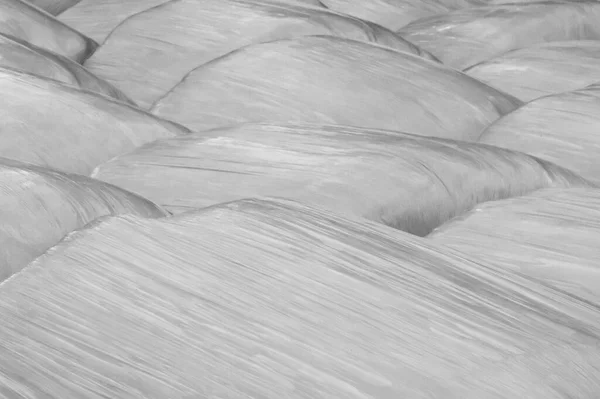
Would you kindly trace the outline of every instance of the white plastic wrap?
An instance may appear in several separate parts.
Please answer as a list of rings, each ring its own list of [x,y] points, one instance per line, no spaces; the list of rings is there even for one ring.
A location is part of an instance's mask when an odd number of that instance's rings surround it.
[[[595,183],[600,183],[600,104],[600,85],[591,85],[584,89],[540,98],[529,103],[500,119],[486,129],[482,134],[480,142],[524,152],[568,168]]]
[[[5,279],[22,268],[50,247],[56,244],[67,234],[102,216],[129,213],[147,217],[156,217],[165,215],[164,211],[152,203],[138,196],[111,185],[78,175],[70,175],[9,160],[0,157],[0,281]]]
[[[374,22],[393,30],[397,30],[411,22],[429,16],[448,12],[450,8],[444,5],[443,2],[436,0],[322,0],[322,3],[330,9],[349,14],[355,17]]]
[[[1,0],[0,5],[0,34],[12,36],[66,57],[78,62],[83,62],[96,49],[97,45],[94,41],[74,30],[40,9],[20,0]]]
[[[38,7],[55,16],[59,14],[73,6],[81,0],[26,0],[30,3]]]
[[[472,211],[441,227],[430,236],[433,241],[461,251],[470,258],[480,260],[501,270],[514,270],[535,279],[540,280],[571,294],[584,298],[596,306],[600,306],[600,189],[546,189],[521,197],[479,205]]]
[[[546,95],[556,94],[581,88],[600,81],[600,41],[596,40],[579,41],[551,42],[512,51],[467,69],[463,72],[477,79],[527,102]]]
[[[493,147],[446,140],[437,140],[393,132],[334,126],[270,125],[242,125],[237,127],[192,134],[173,139],[156,141],[97,167],[92,176],[139,194],[174,212],[250,197],[276,196],[324,207],[339,213],[365,217],[419,235],[424,235],[445,221],[468,210],[477,203],[523,194],[539,188],[554,187],[586,186],[585,182],[574,174],[520,153],[506,151]]]
[[[97,41],[101,44],[111,32],[122,22],[128,18],[157,6],[169,2],[169,0],[104,0],[100,2],[96,0],[82,0],[76,5],[62,13],[58,18],[62,21]],[[300,3],[306,6],[323,7],[318,0],[274,0],[280,3]]]
[[[90,71],[116,85],[141,106],[146,108],[180,82],[189,71],[241,47],[255,43],[312,35],[330,35],[385,45],[395,49],[421,55],[421,51],[392,32],[381,27],[315,7],[307,8],[297,3],[272,0],[178,0],[165,3],[130,17],[117,27],[98,50],[85,64]]]
[[[116,156],[130,151],[152,140],[189,133],[184,127],[162,120],[131,106],[105,97],[82,91],[55,81],[12,70],[0,68],[0,151],[0,156],[74,173],[88,174],[98,165]]]
[[[560,399],[595,399],[598,392],[600,314],[588,304],[508,271],[497,271],[442,250],[427,241],[364,221],[352,221],[296,204],[249,200],[155,221],[127,217],[111,218],[73,235],[0,286],[0,375],[4,394],[10,397],[71,399],[90,398],[278,398],[327,399],[331,398]]]
[[[196,131],[246,122],[293,122],[328,123],[397,130],[425,136],[435,136],[469,141],[477,138],[482,129],[498,118],[521,105],[520,101],[450,68],[410,54],[355,41],[332,37],[313,36],[248,46],[198,68],[192,71],[151,109],[154,114],[183,124]]]
[[[446,64],[459,69],[463,69],[498,56],[508,51],[546,42],[573,40],[600,40],[600,1],[576,1],[556,2],[544,1],[537,3],[496,5],[463,9],[413,22],[398,31],[403,37],[429,51]]]
[[[0,67],[10,68],[56,80],[75,86],[81,89],[104,95],[132,104],[125,94],[108,83],[95,76],[79,64],[68,58],[32,45],[19,39],[0,34]]]

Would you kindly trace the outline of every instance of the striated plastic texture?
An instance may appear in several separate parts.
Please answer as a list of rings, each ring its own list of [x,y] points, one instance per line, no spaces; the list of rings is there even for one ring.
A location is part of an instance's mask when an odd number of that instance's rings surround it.
[[[544,189],[526,196],[478,205],[474,210],[441,227],[429,236],[434,242],[459,250],[473,259],[479,260],[503,270],[513,270],[589,301],[596,307],[600,305],[600,244],[600,189]]]
[[[570,172],[517,152],[512,152],[493,147],[448,140],[437,140],[395,132],[335,126],[279,125],[242,125],[236,127],[204,132],[151,143],[99,166],[91,176],[139,194],[174,212],[250,197],[276,196],[324,207],[339,213],[365,217],[417,235],[424,235],[447,220],[464,212],[480,202],[521,195],[536,189],[550,187],[589,186],[587,182]]]
[[[0,68],[0,145],[0,156],[68,172],[88,175],[98,165],[116,156],[130,151],[148,142],[190,132],[186,128],[161,119],[121,102],[105,97],[82,91],[55,81],[12,70]]]
[[[600,83],[583,89],[540,98],[529,103],[500,119],[487,128],[481,135],[480,142],[500,147],[521,151],[549,161],[570,169],[596,184],[600,183],[600,160],[597,156],[600,152]]]
[[[188,72],[230,52],[251,44],[311,35],[329,35],[384,45],[398,50],[419,54],[423,52],[394,33],[376,25],[314,7],[307,8],[298,3],[273,0],[173,0],[132,16],[125,20],[112,32],[103,45],[85,64],[92,72],[114,84],[120,88],[142,107],[146,108],[180,82]]]
[[[297,204],[248,200],[154,221],[128,217],[110,218],[76,233],[0,286],[0,315],[4,326],[0,331],[0,368],[4,395],[26,398],[243,398],[362,398],[535,399],[594,399],[598,390],[600,316],[587,303],[514,273],[477,264],[427,241],[368,222],[350,220]]]
[[[403,37],[429,51],[446,64],[458,69],[464,69],[481,62],[489,60],[511,50],[528,47],[540,43],[571,40],[600,40],[600,2],[594,1],[581,2],[577,1],[557,2],[544,1],[538,3],[497,5],[467,8],[415,21],[398,31]]]
[[[81,0],[27,0],[29,3],[34,5],[55,16],[60,14],[71,7],[77,4]]]
[[[527,102],[546,95],[556,94],[581,88],[600,81],[600,41],[596,40],[552,42],[512,51],[467,69],[463,72],[477,79]]]
[[[0,67],[10,68],[56,80],[75,86],[81,89],[108,96],[118,100],[133,104],[124,93],[92,74],[81,65],[70,59],[35,46],[16,38],[0,34]]]
[[[48,13],[21,0],[1,0],[0,5],[0,34],[12,36],[71,59],[77,62],[82,62],[93,53],[97,47],[97,43],[61,22]]]
[[[66,174],[6,159],[0,157],[0,235],[0,281],[19,271],[31,261],[59,241],[67,234],[102,216],[130,213],[145,217],[158,217],[167,214],[163,210],[149,201],[138,196],[111,185],[78,175]]]
[[[410,54],[351,40],[322,36],[313,36],[248,46],[198,68],[191,72],[165,96],[155,103],[151,112],[161,117],[176,121],[196,131],[246,122],[299,122],[337,124],[404,131],[415,134],[472,141],[493,121],[521,105],[520,101],[452,69]]]

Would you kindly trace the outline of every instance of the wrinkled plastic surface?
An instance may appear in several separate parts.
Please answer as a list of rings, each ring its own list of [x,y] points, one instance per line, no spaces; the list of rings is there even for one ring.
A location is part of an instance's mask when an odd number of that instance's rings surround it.
[[[164,97],[155,104],[151,112],[161,117],[176,121],[196,131],[246,122],[298,122],[340,124],[363,127],[396,130],[427,136],[435,136],[469,141],[477,138],[482,129],[498,118],[521,105],[520,101],[454,70],[413,55],[363,43],[334,37],[314,36],[248,46],[194,70]]]
[[[113,86],[92,74],[79,64],[67,58],[35,46],[13,37],[10,37],[0,34],[0,67],[10,68],[56,80],[90,91],[109,96],[121,101],[132,103],[127,96]]]
[[[345,13],[361,19],[374,22],[393,30],[397,30],[411,22],[422,18],[437,14],[443,14],[451,10],[442,1],[434,0],[321,0],[324,5],[330,9]]]
[[[98,167],[92,176],[139,194],[174,212],[250,197],[276,196],[324,207],[336,212],[365,217],[419,235],[424,235],[445,221],[468,210],[476,203],[519,195],[544,187],[586,186],[586,182],[574,174],[520,153],[504,151],[498,148],[445,140],[436,140],[394,132],[361,129],[339,126],[243,125],[238,127],[188,135],[173,139],[156,141]]]
[[[81,0],[78,4],[62,13],[58,18],[65,23],[92,38],[101,44],[113,30],[129,17],[168,2],[170,0],[103,0],[101,3],[96,0]],[[275,0],[281,3],[300,3],[306,6],[313,6],[321,7],[318,0]]]
[[[352,221],[296,204],[249,200],[155,221],[127,217],[111,218],[73,235],[0,287],[0,317],[3,321],[0,343],[0,368],[5,395],[19,395],[24,398],[186,398],[209,397],[234,398],[416,398],[481,399],[519,398],[538,399],[594,398],[600,388],[597,378],[600,356],[596,347],[600,331],[599,314],[585,303],[508,271],[497,271],[442,250],[427,241],[363,221]]]
[[[573,41],[545,43],[513,51],[465,70],[467,74],[494,87],[498,88],[526,102],[547,95],[555,94],[578,89],[600,81],[600,41],[595,40],[587,41]]]
[[[389,46],[398,50],[421,54],[420,50],[395,34],[380,27],[314,7],[308,8],[293,2],[287,3],[275,0],[175,0],[160,5],[130,17],[118,26],[106,40],[104,44],[85,64],[92,72],[116,85],[141,106],[146,108],[180,82],[188,72],[216,58],[250,44],[311,35],[331,35]]]
[[[190,132],[183,127],[157,118],[136,108],[108,98],[79,90],[55,81],[12,70],[0,68],[0,147],[0,156],[74,173],[88,174],[98,165],[116,156],[130,151],[148,142]]]
[[[54,18],[49,14],[21,0],[1,0],[0,5],[0,34],[12,36],[71,59],[77,62],[83,62],[96,49],[97,44],[92,40]]]
[[[138,196],[111,185],[78,175],[69,175],[5,159],[0,157],[0,235],[0,281],[5,279],[22,268],[50,247],[56,244],[67,234],[102,216],[129,213],[147,217],[165,216],[165,212],[152,203]]]
[[[588,300],[596,306],[600,305],[600,235],[600,189],[547,189],[538,191],[527,196],[478,205],[474,210],[440,228],[430,236],[433,241],[461,251],[475,259],[481,260],[502,270],[515,270],[537,280],[543,281],[564,291]]]
[[[529,103],[500,119],[485,130],[480,138],[480,142],[500,147],[521,151],[541,158],[570,169],[589,180],[600,184],[600,118],[600,85],[590,85],[584,89],[540,98]]]
[[[81,0],[26,0],[31,4],[36,6],[55,16],[63,12],[78,3]]]
[[[545,2],[525,4],[511,4],[469,8],[415,21],[398,31],[403,37],[429,51],[446,64],[458,69],[463,69],[498,56],[508,51],[526,47],[540,43],[571,40],[600,40],[600,2]]]

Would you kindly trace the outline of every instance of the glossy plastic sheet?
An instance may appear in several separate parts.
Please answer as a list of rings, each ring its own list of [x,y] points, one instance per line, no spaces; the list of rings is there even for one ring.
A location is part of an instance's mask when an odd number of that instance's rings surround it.
[[[546,95],[556,94],[581,88],[600,81],[600,41],[594,40],[587,41],[573,41],[545,43],[509,52],[501,56],[471,67],[464,72],[469,75],[494,87],[498,88],[522,100],[527,102]]]
[[[596,184],[600,184],[600,160],[598,156],[600,152],[600,85],[591,85],[584,89],[540,98],[531,102],[500,119],[485,130],[480,138],[480,142],[524,152],[544,159],[570,169]]]
[[[49,14],[21,0],[1,0],[0,5],[0,34],[12,36],[69,58],[77,62],[83,62],[96,49],[97,44],[92,40],[54,18]]]
[[[534,279],[542,281],[591,302],[596,306],[600,305],[600,230],[600,189],[548,189],[538,191],[527,196],[478,205],[474,210],[440,228],[430,236],[433,241],[461,251],[471,257],[493,265],[501,270],[515,270]]]
[[[250,44],[311,35],[330,35],[385,45],[395,49],[421,55],[420,50],[393,33],[381,27],[315,7],[307,8],[297,3],[272,0],[178,0],[168,2],[132,16],[119,25],[106,40],[104,44],[85,64],[92,72],[116,85],[141,106],[146,108],[180,82],[189,71],[225,54]]]
[[[248,197],[276,196],[324,207],[336,212],[365,217],[422,236],[447,220],[468,210],[476,203],[519,195],[544,187],[586,186],[585,182],[574,174],[520,153],[456,141],[436,140],[394,132],[353,128],[340,126],[264,125],[244,125],[233,128],[223,129],[156,141],[98,167],[92,176],[144,196],[174,212],[178,212]]]
[[[162,120],[129,105],[71,87],[55,81],[12,70],[0,68],[0,116],[0,156],[74,173],[88,174],[98,165],[116,156],[130,151],[148,142],[190,132],[184,127]]]
[[[7,36],[0,34],[0,67],[10,68],[56,80],[90,91],[109,96],[121,101],[132,103],[121,91],[92,74],[79,64],[67,58],[35,46],[16,38]]]
[[[248,46],[189,72],[186,78],[153,106],[151,112],[161,117],[176,121],[196,131],[246,122],[291,122],[330,123],[404,131],[418,135],[433,136],[471,141],[478,137],[482,129],[498,118],[521,105],[518,100],[454,70],[413,55],[363,43],[334,37],[314,36]]]
[[[397,30],[411,22],[429,16],[448,12],[451,8],[447,7],[442,1],[434,0],[322,0],[323,4],[330,9],[345,13],[361,19],[374,22],[393,30]]]
[[[93,397],[162,399],[208,397],[237,398],[398,398],[501,399],[594,398],[600,388],[597,377],[600,359],[596,346],[600,330],[599,312],[579,300],[508,271],[501,273],[417,238],[363,221],[351,221],[297,204],[249,200],[155,221],[126,217],[107,219],[71,236],[0,287],[0,316],[3,321],[0,343],[0,368],[6,396],[67,398]]]
[[[34,5],[38,7],[55,16],[63,12],[78,3],[81,0],[28,0],[29,3]]]
[[[0,157],[0,233],[0,281],[5,279],[22,268],[50,247],[56,244],[67,234],[102,216],[129,213],[147,217],[156,217],[165,215],[164,211],[152,203],[138,196],[111,185],[78,175],[69,175],[5,159]]]
[[[458,69],[463,69],[498,56],[508,51],[527,47],[535,44],[555,41],[578,40],[600,40],[600,2],[593,1],[585,2],[546,2],[523,4],[511,4],[469,8],[415,21],[398,31],[403,37],[429,51],[446,64]]]

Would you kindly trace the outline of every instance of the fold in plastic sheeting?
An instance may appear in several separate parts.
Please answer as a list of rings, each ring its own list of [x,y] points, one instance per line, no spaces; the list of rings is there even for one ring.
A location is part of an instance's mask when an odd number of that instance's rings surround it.
[[[65,23],[90,37],[100,43],[104,42],[107,36],[120,24],[128,18],[132,16],[168,2],[170,0],[130,0],[126,1],[116,0],[103,0],[101,3],[96,0],[81,0],[78,4],[62,13],[58,18]],[[320,2],[317,0],[276,0],[280,3],[300,3],[306,6],[319,6]]]
[[[55,81],[12,70],[0,68],[0,113],[2,117],[0,124],[0,156],[68,172],[87,175],[98,165],[155,139],[171,137],[190,132],[186,128],[160,119],[138,109],[108,98],[79,90]]]
[[[501,56],[476,65],[464,71],[468,75],[488,84],[527,102],[546,95],[550,95],[578,89],[600,81],[600,41],[595,40],[583,41],[552,42],[512,51]]]
[[[91,176],[139,194],[174,212],[178,212],[248,197],[276,196],[324,207],[336,212],[365,217],[417,235],[424,235],[449,219],[466,211],[478,203],[522,194],[544,187],[587,186],[587,182],[572,173],[521,153],[502,150],[494,147],[447,140],[436,140],[396,132],[371,130],[339,126],[264,125],[242,125],[237,127],[193,134],[173,139],[156,141],[99,166]]]
[[[443,3],[443,1],[435,0],[320,0],[324,5],[330,9],[351,15],[358,18],[376,23],[394,31],[399,29],[411,22],[428,16],[447,13],[452,9]]]
[[[457,69],[463,69],[498,56],[508,51],[531,46],[540,43],[571,40],[600,40],[600,2],[593,1],[589,2],[568,1],[566,2],[543,2],[527,4],[511,4],[469,8],[415,21],[398,31],[403,37],[429,51],[446,64]]]
[[[600,184],[600,126],[600,84],[589,86],[580,90],[540,98],[529,103],[495,122],[482,133],[480,142],[527,153],[570,169],[596,184]]]
[[[230,52],[251,44],[311,35],[328,35],[385,45],[401,51],[432,57],[393,33],[376,25],[314,7],[308,8],[298,3],[273,0],[250,1],[246,0],[175,0],[160,5],[130,17],[117,27],[98,50],[85,64],[90,71],[116,85],[141,106],[146,108],[176,85],[193,69]]]
[[[434,136],[470,141],[478,138],[482,129],[498,118],[521,105],[520,101],[454,70],[413,55],[355,41],[332,37],[314,36],[248,46],[196,69],[153,106],[151,113],[183,124],[196,131],[246,122],[300,122],[337,124],[404,131],[425,136]]]
[[[57,18],[64,23],[91,38],[97,42],[102,44],[106,38],[117,26],[128,18],[136,14],[169,1],[170,0],[102,0],[101,2],[96,0],[81,0],[77,4],[60,14]]]
[[[81,0],[27,0],[27,2],[34,5],[55,16],[59,14],[73,6]]]
[[[79,64],[67,58],[35,46],[16,38],[7,36],[0,34],[0,67],[9,68],[14,69],[63,82],[77,87],[81,89],[90,91],[111,97],[115,99],[133,104],[127,97],[127,96],[113,86],[92,74]]]
[[[97,45],[94,41],[71,28],[42,10],[24,1],[18,0],[1,0],[0,5],[0,33],[18,38],[34,45],[64,56],[81,63],[96,49]]]
[[[72,235],[0,286],[0,370],[4,395],[26,398],[70,398],[93,397],[162,399],[208,397],[235,398],[399,398],[500,399],[594,398],[600,390],[598,378],[600,315],[586,303],[508,271],[498,272],[417,238],[365,221],[346,220],[330,213],[284,202],[247,200],[153,221],[127,217],[106,219]]]
[[[6,159],[0,157],[0,237],[0,281],[17,272],[47,249],[57,243],[67,234],[102,216],[129,213],[147,217],[157,217],[166,215],[164,211],[149,201],[111,185],[78,175],[70,175]]]
[[[596,306],[600,305],[600,194],[600,189],[546,189],[521,197],[479,205],[474,210],[438,229],[430,237],[434,242],[453,248],[496,267],[501,270],[515,270],[534,279],[542,281],[591,302]]]

